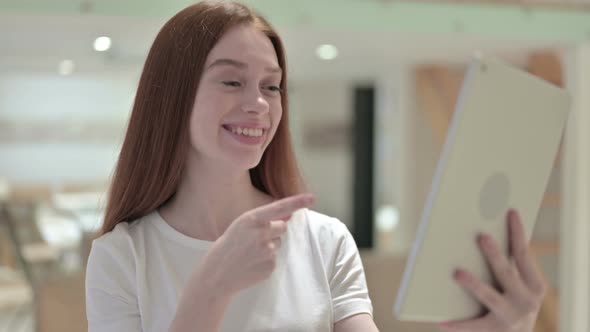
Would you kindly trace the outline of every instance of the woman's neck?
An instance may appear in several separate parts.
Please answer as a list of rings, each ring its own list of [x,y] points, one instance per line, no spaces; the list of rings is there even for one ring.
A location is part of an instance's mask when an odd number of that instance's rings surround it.
[[[165,205],[160,208],[160,213],[166,222],[180,232],[187,236],[203,240],[214,241],[221,236],[234,220],[245,212],[254,208],[273,201],[272,197],[260,191],[252,185],[248,171],[234,172],[218,168],[211,168],[206,173],[201,166],[198,172],[187,172],[180,184],[175,195]]]

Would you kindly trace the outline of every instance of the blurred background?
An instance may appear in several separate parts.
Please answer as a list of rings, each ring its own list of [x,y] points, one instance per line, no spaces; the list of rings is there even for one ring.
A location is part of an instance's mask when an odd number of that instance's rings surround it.
[[[426,332],[437,330],[429,325],[396,322],[391,313],[394,299],[456,101],[466,67],[474,53],[481,52],[498,57],[570,91],[574,99],[573,112],[538,217],[531,245],[550,287],[537,324],[537,332],[590,332],[589,209],[590,173],[590,0],[405,1],[385,0],[245,0],[269,18],[285,39],[289,66],[292,131],[301,167],[311,191],[318,196],[317,210],[341,219],[354,235],[362,254],[375,311],[375,320],[381,331]],[[121,144],[141,70],[151,43],[163,23],[192,0],[0,0],[0,332],[86,331],[84,303],[84,271],[90,243],[100,225],[107,187]]]

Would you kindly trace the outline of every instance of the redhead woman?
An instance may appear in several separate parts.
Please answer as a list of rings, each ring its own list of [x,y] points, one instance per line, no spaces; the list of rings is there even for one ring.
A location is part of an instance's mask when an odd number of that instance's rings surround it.
[[[124,141],[111,185],[101,237],[94,240],[87,267],[86,295],[89,332],[114,332],[321,331],[378,331],[372,317],[372,306],[358,249],[348,229],[338,220],[311,210],[315,197],[306,193],[297,167],[290,136],[285,52],[280,37],[267,21],[242,4],[231,2],[200,2],[181,11],[166,23],[157,36],[146,59]],[[525,292],[523,279],[515,274],[522,283],[514,286],[523,293],[511,295],[497,293],[475,280],[467,278],[464,284],[491,306],[488,316],[443,327],[456,331],[531,331],[539,304],[537,293]],[[517,310],[520,301],[527,304],[529,311]]]

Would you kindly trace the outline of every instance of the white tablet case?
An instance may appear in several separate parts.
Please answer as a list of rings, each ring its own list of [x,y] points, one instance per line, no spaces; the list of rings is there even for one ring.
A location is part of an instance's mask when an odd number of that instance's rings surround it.
[[[529,239],[545,192],[570,108],[570,97],[564,90],[520,70],[491,59],[478,57],[470,65],[432,183],[414,244],[411,251],[394,307],[394,313],[399,320],[434,322],[471,318],[482,314],[482,307],[451,278],[455,267],[463,267],[488,283],[492,278],[483,256],[475,243],[478,232],[490,233],[508,254],[508,240],[506,213],[509,208],[516,208],[521,214]]]

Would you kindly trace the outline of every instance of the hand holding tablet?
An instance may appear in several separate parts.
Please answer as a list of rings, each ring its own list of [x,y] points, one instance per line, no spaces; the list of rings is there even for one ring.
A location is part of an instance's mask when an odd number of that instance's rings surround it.
[[[461,323],[443,325],[450,331],[529,331],[517,327],[536,317],[544,289],[539,271],[534,266],[534,259],[527,250],[528,245],[569,113],[570,97],[564,90],[518,69],[488,58],[475,58],[466,76],[425,205],[415,241],[410,253],[394,309],[397,318],[404,321],[441,322],[468,320]],[[521,218],[508,218],[507,213],[514,208]],[[518,219],[508,227],[507,219]]]

